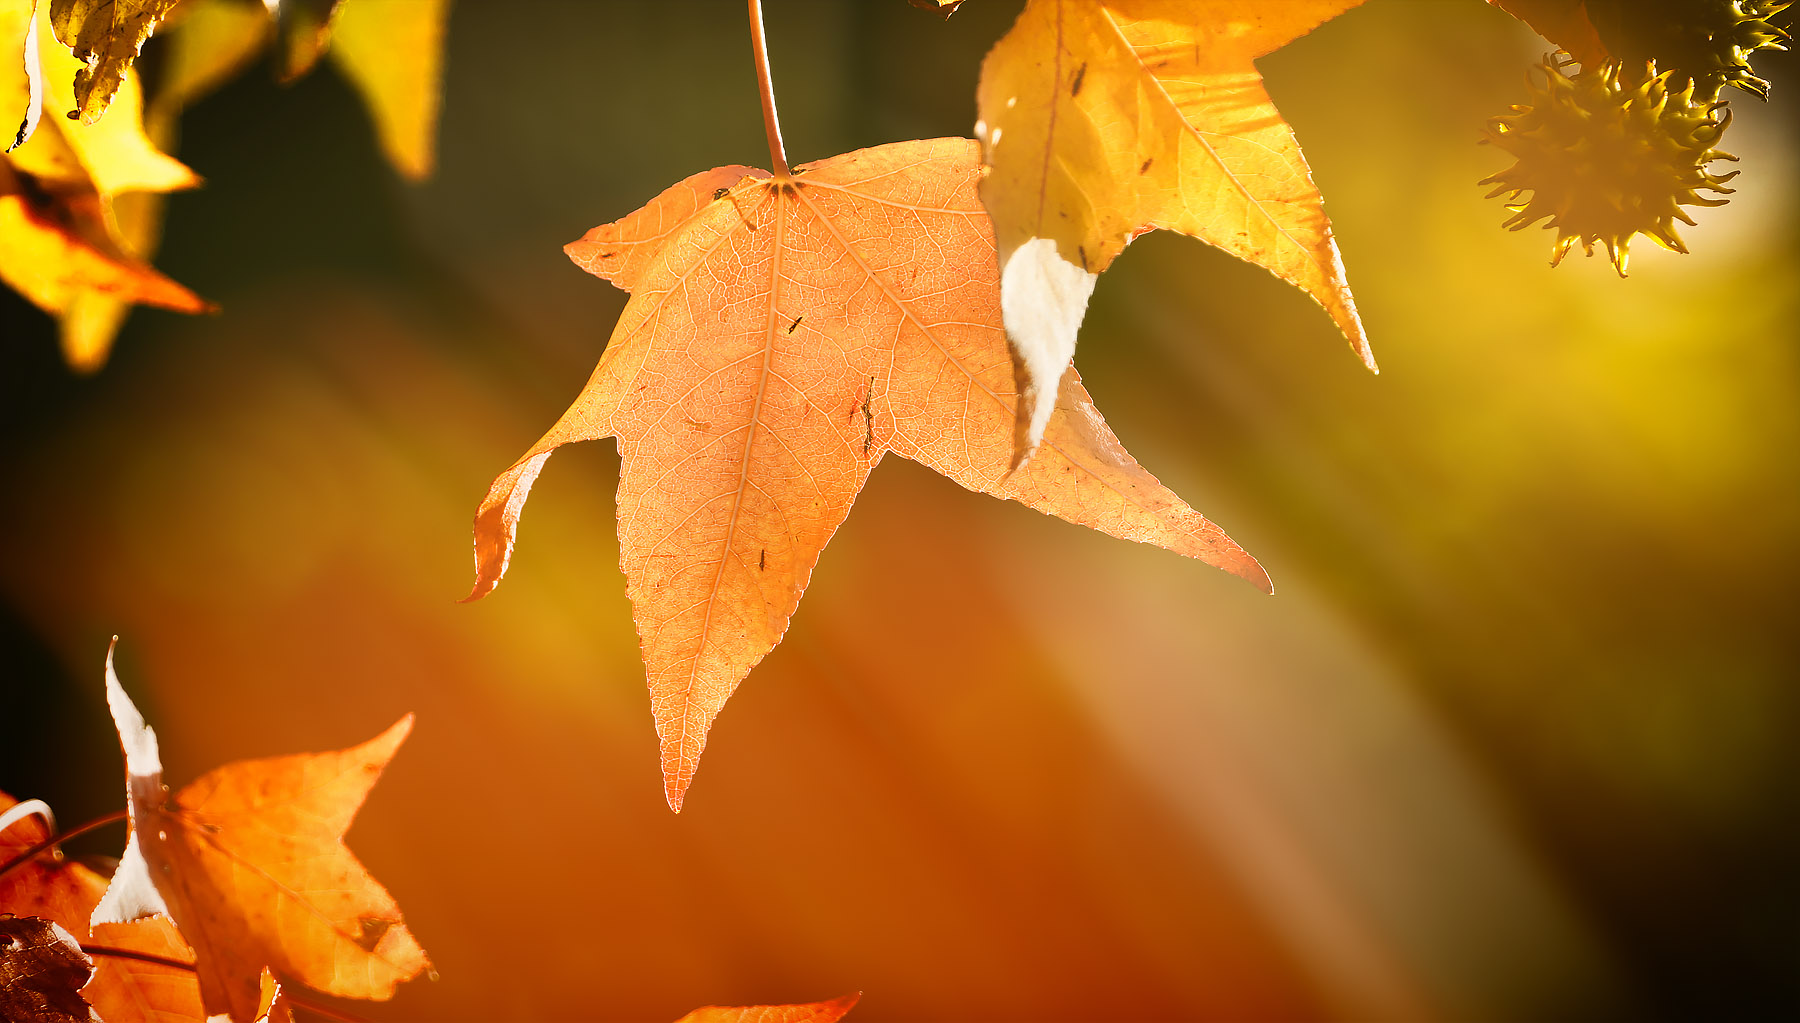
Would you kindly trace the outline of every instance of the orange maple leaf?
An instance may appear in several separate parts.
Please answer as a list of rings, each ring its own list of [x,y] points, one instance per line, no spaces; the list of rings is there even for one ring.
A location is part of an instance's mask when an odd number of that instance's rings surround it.
[[[1200,238],[1301,288],[1323,306],[1370,369],[1376,369],[1319,196],[1294,136],[1263,88],[1253,62],[1362,0],[1032,0],[984,61],[978,93],[979,125],[988,172],[980,188],[998,239],[1006,327],[1025,383],[1018,424],[1018,459],[1028,458],[1039,442],[1097,276],[1134,237],[1153,229],[1169,229]]]
[[[211,771],[170,798],[164,783],[156,738],[116,680],[109,649],[106,677],[108,700],[125,751],[132,830],[118,868],[92,916],[92,923],[125,923],[158,914],[170,917],[193,947],[202,1003],[208,1015],[223,1013],[240,1022],[256,1019],[262,1009],[264,970],[335,996],[382,999],[430,965],[424,952],[405,925],[398,904],[342,844],[342,836],[381,771],[411,729],[410,715],[367,743],[345,750],[238,762]]]
[[[845,1016],[860,998],[861,993],[857,992],[827,1001],[802,1004],[746,1006],[707,1006],[693,1010],[675,1023],[836,1023]]]
[[[527,492],[551,453],[561,444],[615,435],[622,455],[618,532],[661,745],[666,798],[678,811],[715,716],[739,682],[782,637],[823,547],[844,519],[870,471],[889,450],[928,466],[971,490],[1011,498],[1079,524],[1202,559],[1268,588],[1267,576],[1253,558],[1138,465],[1111,433],[1075,374],[1069,374],[1046,433],[1045,453],[1020,472],[1008,473],[1015,393],[1000,316],[992,234],[974,188],[980,172],[972,140],[942,139],[889,144],[821,161],[784,180],[746,167],[722,167],[683,180],[622,221],[595,229],[566,249],[577,264],[633,293],[587,387],[550,431],[494,482],[476,514],[476,598],[493,589],[506,569]]]

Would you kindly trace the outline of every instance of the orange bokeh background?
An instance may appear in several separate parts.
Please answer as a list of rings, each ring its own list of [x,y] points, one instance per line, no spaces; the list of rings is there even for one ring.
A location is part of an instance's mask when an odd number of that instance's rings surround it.
[[[1598,259],[1547,269],[1548,234],[1507,235],[1475,182],[1505,160],[1474,140],[1546,44],[1483,2],[1374,0],[1263,62],[1271,93],[1307,147],[1384,374],[1369,377],[1305,296],[1190,239],[1147,235],[1100,281],[1078,359],[1095,400],[1140,460],[1260,558],[1277,585],[1273,599],[1217,571],[968,493],[890,457],[823,558],[790,633],[721,715],[684,813],[668,813],[612,526],[617,457],[609,442],[565,450],[538,481],[507,581],[467,607],[470,517],[485,485],[555,418],[589,374],[625,296],[568,264],[559,246],[699,168],[765,161],[741,3],[462,3],[452,11],[438,174],[408,187],[381,163],[359,102],[330,72],[285,89],[254,72],[188,113],[180,153],[209,183],[171,201],[161,268],[224,306],[217,318],[135,313],[109,366],[89,379],[60,368],[52,323],[11,294],[0,296],[0,789],[49,799],[68,824],[121,806],[120,763],[100,685],[107,638],[120,635],[120,675],[159,732],[172,782],[235,758],[350,746],[414,710],[418,722],[349,837],[400,901],[439,973],[357,1013],[382,1020],[671,1019],[699,1004],[804,1001],[864,990],[852,1019],[1510,1019],[1760,1015],[1798,1003],[1794,890],[1800,516],[1795,61],[1763,59],[1774,101],[1742,99],[1727,147],[1745,158],[1741,192],[1689,233],[1690,257],[1639,249],[1626,282]],[[790,155],[798,162],[896,139],[968,133],[979,61],[1019,4],[974,0],[946,24],[897,0],[769,1],[770,46]],[[120,836],[102,832],[76,848],[116,854]]]

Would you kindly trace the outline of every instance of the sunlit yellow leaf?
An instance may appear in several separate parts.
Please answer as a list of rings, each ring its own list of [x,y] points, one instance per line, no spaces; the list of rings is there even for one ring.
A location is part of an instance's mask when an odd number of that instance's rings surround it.
[[[1254,62],[1361,0],[1030,0],[1016,24],[986,57],[977,96],[988,172],[980,190],[998,236],[1006,326],[1025,381],[1019,441],[1021,457],[1037,444],[1068,361],[1093,281],[1134,237],[1158,227],[1192,235],[1269,270],[1319,301],[1371,369],[1375,366],[1318,193],[1294,136],[1264,89]]]
[[[362,94],[373,118],[384,154],[401,174],[415,180],[428,176],[434,164],[436,123],[440,101],[443,35],[449,0],[350,0],[342,5],[333,29],[330,56]]]
[[[160,22],[180,0],[50,0],[49,11],[56,38],[74,54],[80,64],[72,76],[73,111],[88,125],[99,119],[120,89],[142,46]]]

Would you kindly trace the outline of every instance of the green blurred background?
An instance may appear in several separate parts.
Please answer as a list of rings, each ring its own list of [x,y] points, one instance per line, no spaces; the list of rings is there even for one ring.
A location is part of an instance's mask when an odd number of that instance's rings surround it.
[[[120,674],[160,733],[173,782],[238,757],[349,746],[414,710],[419,724],[350,834],[351,845],[398,897],[441,974],[359,1013],[384,1020],[671,1019],[699,1004],[798,1001],[866,991],[853,1019],[1747,1019],[1799,1013],[1800,541],[1800,215],[1795,60],[1762,58],[1775,100],[1742,99],[1726,147],[1744,157],[1740,193],[1687,234],[1690,257],[1638,247],[1626,282],[1599,258],[1548,269],[1548,233],[1507,234],[1476,182],[1506,160],[1475,140],[1547,45],[1480,0],[1373,0],[1263,62],[1271,93],[1298,133],[1324,194],[1383,373],[1370,377],[1304,295],[1189,238],[1146,235],[1100,281],[1078,354],[1085,382],[1137,457],[1260,558],[1277,583],[1273,599],[1208,568],[968,493],[908,462],[884,463],[823,560],[789,634],[722,714],[685,813],[668,813],[612,526],[617,455],[607,442],[566,450],[538,482],[507,583],[469,607],[469,519],[487,483],[550,424],[589,374],[626,296],[568,264],[559,246],[697,169],[766,159],[740,2],[462,2],[452,10],[438,174],[404,186],[379,158],[362,105],[330,69],[283,89],[261,68],[188,112],[180,153],[209,183],[172,199],[159,267],[224,307],[211,319],[137,311],[97,377],[63,369],[50,319],[6,292],[0,310],[0,789],[48,799],[69,824],[121,806],[120,762],[99,678],[108,636],[120,634]],[[768,0],[771,55],[790,153],[797,162],[903,138],[968,134],[979,60],[1020,4],[973,0],[946,24],[897,0]],[[79,847],[117,853],[116,831]]]

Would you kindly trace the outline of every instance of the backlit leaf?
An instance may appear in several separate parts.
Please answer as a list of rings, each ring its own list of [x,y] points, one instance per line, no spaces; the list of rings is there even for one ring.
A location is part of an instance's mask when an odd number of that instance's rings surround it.
[[[980,189],[998,238],[1006,325],[1026,388],[1018,425],[1019,457],[1029,456],[1042,434],[1057,380],[1069,363],[1094,280],[1134,237],[1158,227],[1191,235],[1269,270],[1319,301],[1371,370],[1373,360],[1318,193],[1294,136],[1264,89],[1254,62],[1361,0],[1030,0],[1011,31],[995,45],[983,64],[977,104],[987,172]]]
[[[125,750],[132,831],[120,864],[92,918],[94,923],[125,923],[158,913],[172,918],[193,947],[204,1010],[240,1021],[255,1020],[262,1011],[264,970],[335,996],[382,999],[429,966],[425,953],[407,929],[397,903],[343,845],[342,836],[381,771],[411,728],[410,715],[367,743],[343,751],[238,762],[211,771],[170,798],[164,783],[156,738],[114,676],[108,652],[107,697]]]
[[[172,11],[180,0],[49,0],[49,12],[56,36],[82,64],[72,79],[73,108],[82,123],[93,124],[104,113],[123,83],[144,42],[149,38],[160,21]]]
[[[1073,372],[1064,380],[1039,458],[1011,473],[1014,377],[1001,323],[993,235],[975,190],[980,171],[973,141],[943,139],[886,145],[824,160],[784,181],[738,166],[688,177],[618,223],[596,228],[566,249],[577,264],[633,292],[588,386],[551,430],[494,482],[476,515],[476,598],[493,589],[505,571],[528,490],[552,452],[563,443],[615,436],[623,461],[617,528],[661,743],[666,798],[678,810],[715,716],[740,681],[783,636],[821,551],[847,514],[870,471],[888,451],[924,464],[972,490],[1007,498],[1119,537],[1156,544],[1224,568],[1266,588],[1268,579],[1254,559],[1137,464],[1114,437]]]

